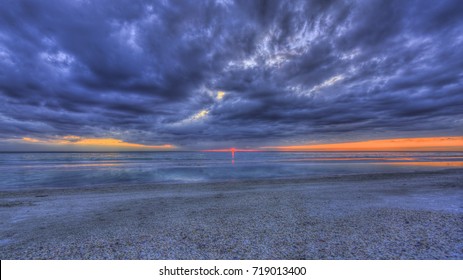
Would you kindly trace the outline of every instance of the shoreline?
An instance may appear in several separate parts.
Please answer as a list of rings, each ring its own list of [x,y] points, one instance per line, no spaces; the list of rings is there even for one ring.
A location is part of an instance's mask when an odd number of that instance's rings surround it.
[[[343,175],[311,178],[252,180],[200,183],[151,184],[75,189],[54,189],[1,192],[0,213],[2,228],[0,232],[0,259],[463,259],[463,191],[461,170],[422,172]]]

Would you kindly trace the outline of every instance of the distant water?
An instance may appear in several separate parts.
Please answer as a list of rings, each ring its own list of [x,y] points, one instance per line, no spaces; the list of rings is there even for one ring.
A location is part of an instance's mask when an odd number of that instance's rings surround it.
[[[425,170],[437,170],[445,168],[463,168],[463,152],[295,152],[237,152],[233,160],[231,153],[221,152],[120,152],[118,153],[0,153],[0,190],[9,190],[29,188],[95,187],[106,185],[169,182],[197,182],[220,181],[238,179],[276,178],[285,177],[304,177],[346,174],[397,172],[405,172]]]

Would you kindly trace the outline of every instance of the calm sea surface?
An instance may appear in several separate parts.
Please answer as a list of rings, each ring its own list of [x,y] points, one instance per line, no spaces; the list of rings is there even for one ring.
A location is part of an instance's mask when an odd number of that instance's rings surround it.
[[[9,190],[29,188],[95,187],[107,185],[167,182],[201,182],[240,179],[295,177],[305,177],[344,174],[396,172],[406,172],[428,170],[437,170],[449,168],[459,168],[463,170],[463,152],[329,152],[237,152],[233,160],[231,153],[221,152],[121,152],[117,153],[0,153],[0,190]]]

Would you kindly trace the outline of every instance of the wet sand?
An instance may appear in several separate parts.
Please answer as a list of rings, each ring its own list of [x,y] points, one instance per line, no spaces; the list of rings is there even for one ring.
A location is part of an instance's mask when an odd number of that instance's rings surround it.
[[[463,173],[461,169],[431,172],[335,176],[303,179],[247,180],[207,183],[110,186],[76,189],[65,188],[0,192],[0,259],[7,259],[463,259]]]

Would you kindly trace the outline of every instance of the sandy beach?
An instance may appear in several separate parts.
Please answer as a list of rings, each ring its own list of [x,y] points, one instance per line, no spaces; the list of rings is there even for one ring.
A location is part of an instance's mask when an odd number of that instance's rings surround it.
[[[463,172],[459,169],[443,171],[354,175],[294,179],[244,180],[221,182],[178,184],[151,184],[78,188],[33,189],[1,192],[0,207],[0,259],[7,259],[463,259]]]

